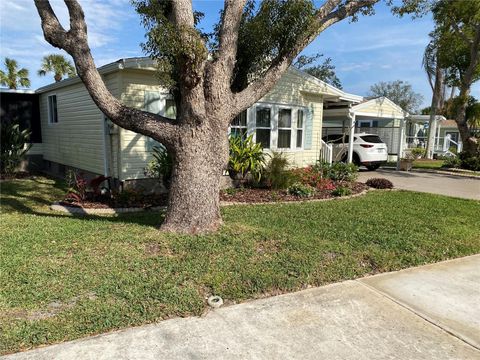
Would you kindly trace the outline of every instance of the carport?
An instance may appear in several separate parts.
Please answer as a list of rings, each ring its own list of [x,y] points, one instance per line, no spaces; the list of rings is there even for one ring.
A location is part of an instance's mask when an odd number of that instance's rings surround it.
[[[348,162],[352,162],[353,156],[353,148],[354,134],[364,132],[378,135],[386,143],[388,148],[389,160],[393,161],[401,157],[404,146],[405,132],[405,120],[408,115],[408,113],[386,97],[382,97],[366,100],[360,97],[351,97],[350,101],[335,102],[324,102],[322,137],[331,134],[340,134],[349,135],[348,154]]]

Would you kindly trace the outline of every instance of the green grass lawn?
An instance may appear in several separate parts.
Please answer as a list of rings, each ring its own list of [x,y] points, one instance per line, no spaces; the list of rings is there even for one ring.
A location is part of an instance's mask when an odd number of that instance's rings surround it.
[[[47,205],[63,196],[62,184],[43,178],[32,180],[1,182],[0,247],[0,353],[5,353],[178,316],[200,315],[206,309],[205,297],[211,294],[222,296],[227,304],[264,296],[355,278],[369,274],[404,268],[480,252],[480,233],[478,227],[480,202],[402,191],[373,191],[362,197],[337,201],[251,206],[233,206],[222,208],[225,224],[219,233],[200,236],[184,236],[160,233],[157,229],[160,219],[159,213],[126,214],[121,216],[99,216],[75,217],[50,211]]]

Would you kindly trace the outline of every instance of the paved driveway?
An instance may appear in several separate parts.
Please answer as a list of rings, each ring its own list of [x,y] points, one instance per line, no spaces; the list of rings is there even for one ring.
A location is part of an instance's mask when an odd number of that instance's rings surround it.
[[[370,178],[377,177],[387,178],[393,183],[396,188],[400,189],[431,193],[462,198],[480,200],[480,178],[471,178],[453,175],[414,171],[408,172],[383,169],[375,171],[360,171],[358,181],[365,182]]]
[[[320,287],[285,295],[277,296],[213,310],[203,317],[177,318],[154,324],[47,347],[5,357],[9,359],[179,359],[327,359],[331,360],[414,359],[480,359],[480,271],[480,254],[442,263]]]

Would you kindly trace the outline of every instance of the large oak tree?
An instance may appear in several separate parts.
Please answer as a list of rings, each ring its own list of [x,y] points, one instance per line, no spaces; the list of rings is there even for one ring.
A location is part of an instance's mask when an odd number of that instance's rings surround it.
[[[81,6],[77,0],[64,0],[70,19],[69,29],[65,29],[57,18],[48,0],[35,0],[45,38],[51,45],[64,50],[73,57],[77,72],[95,103],[111,121],[121,127],[150,137],[162,143],[173,156],[174,166],[166,216],[162,226],[163,230],[192,233],[216,230],[221,223],[219,204],[220,178],[227,162],[228,148],[227,130],[232,119],[269,92],[299,54],[309,44],[325,29],[342,20],[360,13],[369,14],[377,0],[327,0],[318,8],[310,0],[265,0],[260,3],[244,0],[225,0],[219,23],[215,30],[213,45],[209,46],[207,37],[196,28],[197,13],[193,10],[191,0],[147,0],[134,2],[148,30],[145,48],[151,57],[158,61],[160,71],[166,74],[177,104],[177,119],[173,120],[124,105],[109,92],[95,66],[88,43],[86,20]]]

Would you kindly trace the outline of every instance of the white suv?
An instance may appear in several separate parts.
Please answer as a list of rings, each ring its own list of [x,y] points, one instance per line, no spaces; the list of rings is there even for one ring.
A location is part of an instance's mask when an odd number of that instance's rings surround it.
[[[357,166],[364,165],[370,170],[376,170],[381,164],[387,162],[388,154],[387,146],[377,134],[358,133],[354,134],[353,151],[353,161]],[[348,151],[349,135],[337,134],[332,134],[327,136],[323,137],[323,141],[329,144],[332,144],[333,150],[333,161],[346,161],[348,156]]]

